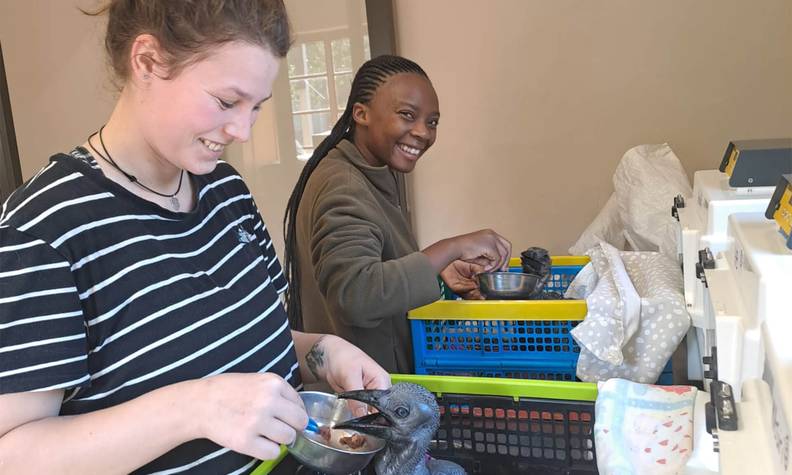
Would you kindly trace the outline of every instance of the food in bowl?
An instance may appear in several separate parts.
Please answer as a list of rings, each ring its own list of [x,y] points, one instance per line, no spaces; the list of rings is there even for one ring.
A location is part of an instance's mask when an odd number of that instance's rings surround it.
[[[318,472],[330,475],[347,475],[364,469],[378,452],[384,448],[385,441],[374,436],[366,436],[365,444],[358,448],[353,449],[341,442],[340,438],[360,433],[354,429],[336,428],[336,426],[355,417],[348,401],[338,399],[336,395],[313,391],[303,391],[299,393],[309,417],[314,420],[319,430],[324,426],[330,429],[329,443],[318,433],[309,430],[298,432],[295,441],[286,448],[295,459],[306,467]]]
[[[365,447],[367,439],[365,435],[359,434],[354,434],[339,438],[340,443],[353,450]]]
[[[333,429],[328,426],[323,426],[319,428],[318,437],[311,438],[329,447],[345,450],[368,450],[367,443],[367,436],[351,431],[339,429]]]

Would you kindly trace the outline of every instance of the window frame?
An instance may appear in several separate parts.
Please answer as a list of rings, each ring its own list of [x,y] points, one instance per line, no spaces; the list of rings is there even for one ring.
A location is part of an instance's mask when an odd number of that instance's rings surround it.
[[[312,73],[292,75],[287,73],[290,97],[292,81],[319,78],[327,78],[328,108],[294,111],[291,101],[289,107],[292,120],[292,133],[296,143],[303,144],[298,139],[294,124],[294,118],[301,116],[322,113],[329,114],[330,123],[334,124],[345,109],[347,103],[339,104],[336,87],[336,78],[341,75],[350,74],[354,75],[356,65],[360,65],[366,60],[365,51],[365,43],[369,38],[367,22],[362,22],[359,29],[345,27],[301,33],[296,35],[292,48],[300,48],[301,61],[306,61],[305,45],[312,43],[321,42],[324,49],[326,69],[324,73]],[[332,49],[333,40],[349,40],[352,67],[350,71],[335,71]],[[301,158],[298,151],[294,157],[303,164],[309,157]],[[314,150],[317,144],[314,144],[309,148],[303,150]]]

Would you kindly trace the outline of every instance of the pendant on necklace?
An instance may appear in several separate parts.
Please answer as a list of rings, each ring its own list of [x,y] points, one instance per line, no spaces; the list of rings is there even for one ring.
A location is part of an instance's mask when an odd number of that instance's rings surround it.
[[[177,211],[180,209],[180,204],[178,198],[174,196],[170,197],[172,207]]]

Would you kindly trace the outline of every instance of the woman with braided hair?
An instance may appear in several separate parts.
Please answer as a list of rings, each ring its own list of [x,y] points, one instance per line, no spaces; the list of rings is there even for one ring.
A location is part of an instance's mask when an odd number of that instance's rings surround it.
[[[437,275],[454,291],[472,298],[477,296],[476,273],[507,268],[511,247],[509,241],[491,230],[483,230],[442,240],[420,250],[404,215],[398,192],[396,173],[410,173],[418,160],[435,141],[440,114],[437,96],[427,75],[419,65],[405,58],[385,55],[366,61],[355,75],[345,111],[326,139],[321,142],[307,162],[289,201],[284,221],[286,233],[286,263],[289,281],[293,283],[287,294],[287,310],[293,328],[339,335],[357,345],[388,371],[406,373],[413,371],[410,331],[406,317],[407,310],[430,303],[441,296]]]

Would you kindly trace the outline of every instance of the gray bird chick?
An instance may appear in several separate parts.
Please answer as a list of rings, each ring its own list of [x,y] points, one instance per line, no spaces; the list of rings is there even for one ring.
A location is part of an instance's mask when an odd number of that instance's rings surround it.
[[[433,459],[427,456],[427,449],[440,423],[439,407],[433,394],[420,385],[409,383],[397,383],[387,390],[369,390],[353,391],[341,394],[337,397],[360,401],[375,407],[379,412],[336,425],[336,429],[350,429],[386,440],[386,447],[375,457],[374,466],[377,475],[466,475],[465,470],[457,464],[448,461]]]

